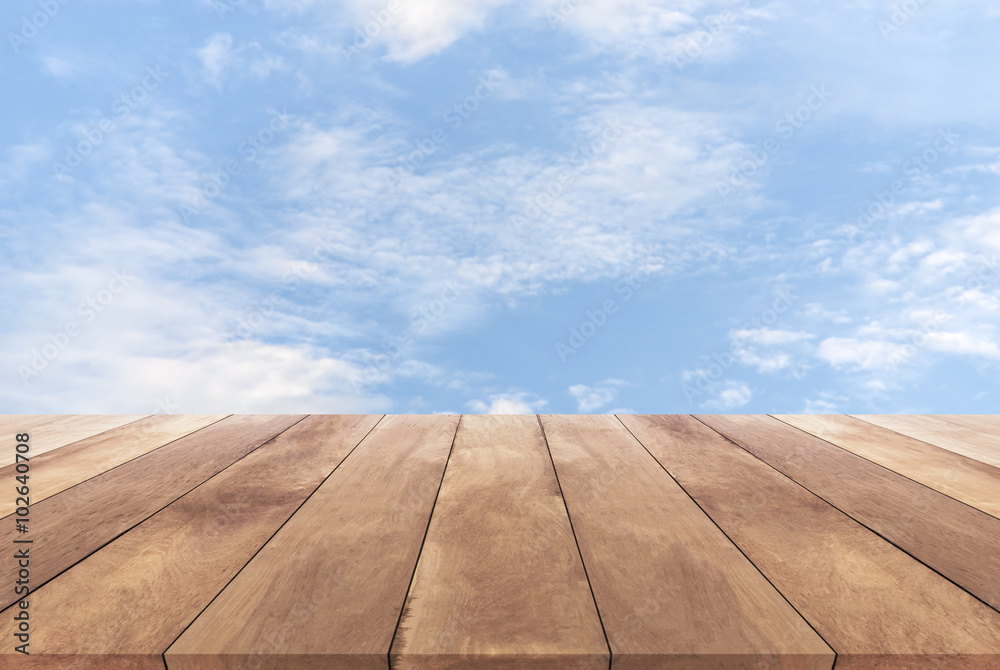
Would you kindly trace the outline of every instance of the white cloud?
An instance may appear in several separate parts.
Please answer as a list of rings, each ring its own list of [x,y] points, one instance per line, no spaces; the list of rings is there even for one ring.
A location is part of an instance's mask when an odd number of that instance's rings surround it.
[[[740,363],[754,367],[761,373],[771,374],[795,368],[799,374],[803,364],[796,361],[795,354],[804,350],[803,345],[817,336],[806,332],[765,328],[735,330],[730,332],[730,338],[735,357]]]
[[[718,133],[711,116],[629,105],[616,105],[576,120],[578,144],[589,143],[617,116],[623,134],[594,156],[587,171],[575,172],[573,151],[563,155],[536,150],[485,155],[423,156],[419,169],[400,173],[398,155],[415,151],[414,141],[392,131],[393,119],[349,109],[324,123],[305,121],[294,123],[287,140],[273,152],[273,197],[295,203],[283,221],[291,240],[310,241],[336,235],[336,246],[349,250],[330,273],[376,285],[405,290],[452,281],[484,295],[534,294],[556,283],[622,277],[652,259],[664,275],[694,264],[706,267],[723,259],[725,244],[708,223],[697,234],[673,217],[706,198],[714,198],[716,181],[731,165],[734,144]],[[529,206],[565,173],[575,179],[548,208],[525,219]],[[360,275],[354,266],[363,263],[368,271]],[[358,202],[370,203],[363,212]],[[528,222],[518,227],[517,216]]]
[[[919,240],[904,245],[893,251],[888,258],[888,270],[891,272],[899,272],[907,264],[914,259],[923,257],[933,251],[934,245],[928,240]]]
[[[892,362],[906,357],[906,350],[904,345],[885,341],[864,341],[853,338],[830,337],[822,341],[819,346],[816,355],[834,367],[850,367],[866,370],[879,370],[892,367]]]
[[[972,248],[978,252],[985,248],[1000,252],[1000,209],[994,209],[982,214],[957,221],[955,225],[960,230],[963,237]]]
[[[72,59],[55,56],[46,56],[42,59],[46,70],[55,78],[68,78],[77,75],[80,71],[80,66],[78,62]]]
[[[610,52],[631,58],[683,64],[724,62],[734,57],[742,37],[752,30],[751,24],[773,18],[774,3],[764,8],[735,0],[590,0],[575,2],[560,0],[544,0],[543,2],[523,3],[527,10],[545,18],[550,27],[580,35],[584,48],[599,52]]]
[[[939,198],[934,200],[925,202],[913,201],[907,203],[894,210],[895,216],[920,216],[932,212],[940,211],[943,207],[944,203],[942,199]]]
[[[494,394],[489,396],[487,401],[479,400],[473,400],[467,403],[468,411],[478,414],[535,414],[547,405],[547,401],[533,394],[522,392],[507,392],[509,393]]]
[[[348,0],[345,13],[337,4],[306,0],[279,3],[275,0],[266,0],[265,7],[285,13],[317,9],[339,25],[350,29],[349,44],[378,43],[386,49],[385,60],[409,64],[442,52],[463,37],[485,28],[489,18],[503,8],[512,7],[519,15],[518,21],[542,31],[559,30],[580,36],[582,48],[594,52],[610,52],[631,57],[662,62],[677,57],[685,57],[692,61],[717,62],[732,59],[742,36],[750,30],[750,24],[775,18],[771,7],[754,7],[737,0],[637,0],[544,0],[538,2],[523,0],[467,0],[463,3],[444,0]],[[313,39],[304,38],[311,51],[332,53],[335,49],[319,46]]]
[[[214,85],[218,86],[223,72],[235,63],[237,56],[237,52],[233,47],[233,36],[227,33],[217,33],[211,37],[204,47],[197,50],[197,54],[206,72],[207,80]]]
[[[180,412],[288,412],[387,411],[393,403],[368,389],[360,377],[368,352],[317,345],[343,336],[335,328],[350,327],[349,319],[304,321],[281,277],[290,264],[282,249],[263,241],[245,248],[232,246],[214,226],[192,227],[182,224],[176,208],[199,182],[196,166],[204,157],[182,149],[169,124],[172,115],[155,109],[129,118],[95,150],[74,178],[88,170],[86,188],[77,190],[83,197],[57,216],[34,210],[34,204],[17,212],[20,222],[46,221],[44,226],[21,225],[17,243],[45,249],[45,258],[24,271],[8,264],[0,273],[4,285],[24,288],[7,296],[21,316],[21,326],[0,333],[0,360],[11,382],[0,389],[0,398],[9,409],[35,407],[47,412],[153,412],[161,402]],[[236,337],[237,324],[275,290],[285,290],[285,298],[247,337]],[[134,278],[100,310],[87,309],[88,301],[101,297],[115,271]],[[59,354],[39,359],[34,355],[55,341]],[[404,360],[399,375],[421,373]],[[214,273],[223,273],[235,281],[213,281]],[[311,337],[318,330],[325,338]]]
[[[730,335],[732,339],[749,344],[756,344],[766,346],[777,346],[798,343],[816,338],[816,335],[806,332],[766,328],[734,330]]]
[[[880,297],[896,292],[900,287],[902,283],[890,279],[880,278],[872,278],[867,285],[867,289],[873,296]]]
[[[837,413],[838,405],[830,399],[820,398],[807,400],[802,413],[807,414],[833,414]]]
[[[986,188],[978,192],[966,183],[993,178],[998,152],[988,131],[997,103],[971,94],[992,60],[960,58],[931,36],[955,28],[943,6],[929,6],[890,43],[896,58],[872,55],[886,46],[874,30],[860,37],[827,26],[874,25],[886,7],[866,0],[841,7],[711,0],[474,0],[458,3],[441,0],[264,0],[268,22],[253,43],[232,23],[218,24],[175,61],[178,69],[219,87],[248,79],[269,80],[265,96],[229,97],[205,115],[160,106],[168,101],[189,101],[186,87],[165,87],[107,136],[73,176],[53,184],[48,164],[108,109],[74,110],[59,127],[73,138],[44,140],[43,118],[12,129],[22,144],[4,152],[0,183],[13,196],[0,206],[3,248],[46,252],[0,272],[18,317],[0,343],[18,361],[33,347],[124,258],[143,279],[29,387],[31,402],[67,400],[63,387],[99,399],[97,365],[125,391],[106,402],[148,404],[159,388],[200,403],[199,386],[229,395],[237,407],[292,406],[297,402],[379,408],[388,402],[374,391],[395,382],[447,388],[479,411],[532,411],[546,401],[516,390],[495,394],[496,377],[448,369],[423,345],[477,324],[494,308],[589,284],[598,292],[652,257],[655,275],[710,273],[722,266],[748,285],[773,273],[799,274],[814,302],[789,313],[781,328],[731,331],[739,350],[723,367],[738,361],[762,374],[801,375],[822,360],[861,392],[899,391],[869,377],[904,357],[919,323],[945,309],[955,317],[922,347],[932,360],[970,356],[981,369],[1000,359],[1000,298],[995,283],[972,284],[977,254],[1000,250],[1000,213]],[[904,161],[930,147],[935,119],[946,118],[969,135],[917,178],[910,176],[890,209],[846,251],[830,230],[806,230],[807,263],[793,262],[786,246],[791,226],[828,227],[844,212],[796,212],[799,202],[766,202],[786,191],[768,187],[763,169],[734,206],[720,204],[716,186],[742,162],[814,82],[835,91],[830,114],[861,110],[868,121],[893,123],[882,142],[855,155],[875,190],[905,176]],[[495,61],[467,60],[501,82],[489,105],[518,100],[502,125],[470,123],[432,154],[392,187],[386,180],[432,131],[423,112],[446,102],[410,86],[455,71],[453,59],[431,60],[462,40]],[[202,154],[198,142],[217,148],[235,109],[259,99],[295,100],[301,115],[190,225],[179,222],[176,206],[200,191],[222,156]],[[356,387],[365,365],[439,297],[449,281],[462,289],[386,369]],[[836,140],[844,124],[819,120],[768,160],[768,169],[784,169]],[[707,406],[729,410],[749,403],[757,389],[713,368]],[[720,69],[752,39],[791,65],[765,80],[739,76],[762,65],[753,57],[733,70]],[[587,385],[561,380],[580,411],[601,411],[618,403],[616,380]],[[98,75],[64,52],[35,52],[45,86],[64,89],[75,70]],[[368,57],[345,65],[339,47],[387,12]],[[574,151],[618,119],[625,131],[577,173]],[[273,313],[246,338],[233,340],[234,325],[277,289],[283,296]],[[575,180],[520,231],[511,222],[569,172]],[[940,88],[925,86],[927,63],[964,62]],[[541,109],[552,124],[542,143],[520,131]],[[200,370],[232,370],[240,384],[216,386]],[[308,265],[301,289],[284,291],[284,273]],[[331,81],[359,102],[328,107]],[[100,72],[122,81],[130,61],[121,57]],[[701,65],[678,73],[669,61],[688,52]],[[242,359],[253,361],[269,384],[252,377]],[[195,380],[195,387],[168,379],[170,371]],[[513,34],[525,49],[499,49]],[[550,46],[567,60],[543,62]],[[812,406],[841,405],[821,393]],[[815,61],[816,44],[834,60]],[[136,374],[114,363],[114,355],[133,365]],[[981,19],[972,1],[961,14]],[[261,2],[240,9],[257,14]],[[553,28],[546,14],[560,12]]]
[[[832,322],[836,324],[848,324],[854,320],[848,315],[847,309],[842,309],[835,311],[826,309],[822,303],[808,303],[803,306],[802,315],[808,318]]]
[[[597,384],[593,387],[581,384],[574,385],[569,388],[569,393],[576,400],[578,411],[582,413],[592,413],[612,403],[617,398],[618,390],[627,384],[624,380],[608,379]]]
[[[265,54],[259,43],[251,42],[234,48],[234,38],[228,33],[215,33],[204,46],[196,50],[209,83],[217,87],[221,87],[223,76],[230,70],[236,71],[238,77],[247,72],[252,73],[259,81],[268,78],[272,73],[285,69],[282,57]],[[250,54],[258,54],[254,57],[246,57]]]
[[[48,313],[40,330],[24,330],[5,334],[3,365],[21,382],[0,390],[5,406],[31,405],[47,412],[152,412],[159,405],[176,412],[320,412],[387,411],[392,404],[385,398],[363,390],[360,363],[304,343],[270,344],[250,339],[225,342],[229,310],[218,310],[214,302],[220,298],[217,288],[182,284],[164,278],[154,269],[135,262],[134,267],[118,274],[125,279],[113,285],[97,267],[65,266],[56,274],[37,273],[32,279],[37,290],[47,287],[49,298],[35,301],[29,314]],[[76,285],[76,289],[62,289],[63,284]],[[132,260],[138,259],[137,248],[133,247]],[[116,293],[102,295],[108,286]]]
[[[794,364],[792,356],[786,353],[768,353],[762,355],[752,351],[744,350],[739,353],[738,360],[743,364],[755,367],[759,373],[772,374],[791,368]]]
[[[248,66],[249,70],[260,80],[265,79],[275,72],[283,70],[285,66],[284,61],[281,57],[267,55],[251,60]]]
[[[553,249],[550,226],[525,231],[526,240],[511,245],[506,219],[481,221],[483,197],[502,205],[511,186],[534,183],[529,193],[544,185],[545,155],[511,156],[500,166],[487,162],[475,169],[464,159],[442,162],[434,174],[416,175],[395,194],[384,189],[379,164],[395,140],[362,124],[321,125],[294,119],[290,132],[261,153],[256,166],[276,176],[264,190],[281,201],[296,202],[278,222],[283,235],[263,238],[244,231],[237,246],[226,235],[241,218],[228,198],[244,188],[242,176],[189,226],[176,213],[203,184],[202,175],[218,165],[190,149],[174,134],[173,112],[155,107],[133,115],[88,158],[87,199],[59,218],[59,242],[46,250],[50,268],[18,276],[19,283],[30,282],[32,292],[53,297],[99,282],[109,270],[106,259],[126,259],[141,281],[47,369],[17,399],[67,411],[145,411],[163,397],[182,407],[206,411],[253,411],[299,407],[319,411],[386,410],[388,400],[369,389],[403,378],[439,385],[464,374],[415,360],[409,350],[393,361],[390,371],[358,381],[375,351],[344,344],[349,341],[382,342],[376,323],[363,323],[351,306],[373,301],[396,308],[409,319],[411,308],[433,307],[448,280],[461,287],[461,296],[420,335],[426,337],[475,314],[480,304],[505,294],[530,293],[566,281],[620,276],[642,265],[673,272],[679,265],[652,257],[594,210],[600,189],[612,194],[630,179],[616,174],[616,164],[631,170],[644,164],[642,137],[623,139],[624,156],[610,150],[565,200],[571,207],[557,225],[569,231]],[[33,301],[24,312],[25,329],[8,332],[9,370],[14,370],[45,337],[63,325],[52,314],[69,317],[84,294],[65,303]],[[512,391],[469,403],[474,412],[535,412],[548,403],[532,394]],[[689,179],[698,144],[686,131],[702,123],[690,117],[675,131],[674,144],[693,143],[690,158],[652,154],[672,178]],[[282,276],[302,266],[304,285],[335,290],[337,319],[300,301],[310,289],[288,290]],[[282,297],[248,336],[235,337],[238,326],[277,290]],[[470,234],[479,240],[471,249],[456,247],[456,239]],[[122,390],[120,394],[99,394],[101,380]],[[634,109],[634,123],[655,124],[643,111]],[[372,202],[374,210],[358,217],[356,202]],[[710,187],[708,178],[685,197],[691,200]],[[637,125],[637,134],[664,134],[663,129]],[[632,239],[644,235],[651,222],[638,221]],[[653,181],[638,188],[661,198]],[[232,383],[211,381],[231,369]],[[593,393],[608,394],[611,382],[596,386]],[[667,209],[655,201],[647,206],[650,213]],[[675,233],[662,225],[664,244]],[[594,224],[608,227],[606,233],[592,234]],[[584,124],[599,127],[600,119],[586,118]],[[321,259],[315,255],[320,242],[326,251]],[[596,396],[580,401],[593,406]],[[261,378],[248,378],[254,367]]]
[[[25,180],[29,174],[40,166],[45,165],[51,157],[53,151],[52,140],[48,138],[37,138],[33,142],[9,146],[3,153],[2,169],[0,169],[0,187],[7,187],[11,184]]]
[[[746,406],[751,400],[754,394],[747,383],[738,381],[727,380],[714,386],[712,390],[714,397],[701,405],[703,408],[722,411],[730,411]]]
[[[21,391],[22,401],[51,412],[86,413],[104,411],[151,413],[159,406],[174,413],[207,412],[230,413],[344,413],[389,411],[393,403],[383,397],[361,395],[355,384],[359,374],[357,366],[302,346],[280,346],[249,342],[238,343],[231,351],[223,345],[200,342],[187,347],[185,352],[164,352],[160,355],[144,354],[138,347],[89,346],[77,342]]]
[[[994,360],[1000,360],[1000,347],[995,340],[986,340],[965,332],[941,332],[928,334],[927,339],[928,346],[933,350],[945,353],[974,356]]]
[[[444,50],[468,32],[480,28],[491,12],[502,5],[510,4],[512,0],[466,0],[460,3],[449,0],[350,0],[349,5],[353,8],[355,25],[365,36],[387,45],[387,60],[411,63]],[[366,24],[379,27],[366,30]]]

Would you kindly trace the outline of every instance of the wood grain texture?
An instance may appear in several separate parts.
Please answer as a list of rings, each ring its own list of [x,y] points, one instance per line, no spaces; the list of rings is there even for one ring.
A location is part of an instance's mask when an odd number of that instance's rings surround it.
[[[393,670],[440,670],[520,668],[608,669],[609,651],[544,439],[535,416],[509,415],[505,416],[466,416],[462,420],[391,651]]]
[[[693,418],[685,416],[624,416],[619,417],[680,483],[838,653],[837,668],[909,668],[926,666],[913,661],[936,655],[959,655],[940,667],[979,667],[1000,651],[1000,614],[988,607],[786,477]]]
[[[31,566],[33,588],[37,588],[255,449],[303,418],[303,416],[233,416],[79,484],[31,507],[31,536],[36,546],[45,548],[35,554]],[[14,602],[14,586],[16,567],[12,561],[0,562],[0,606],[5,607]],[[18,534],[8,516],[0,527],[0,543],[10,547]]]
[[[163,658],[154,658],[146,655],[140,656],[106,655],[45,655],[41,656],[13,654],[0,650],[0,670],[93,670],[97,668],[104,670],[164,670]]]
[[[34,457],[31,462],[31,502],[35,504],[77,484],[225,418],[225,415],[202,416],[172,415],[160,415],[149,417]],[[13,514],[16,508],[14,498],[0,499],[0,518]],[[16,465],[12,464],[0,469],[0,481],[14,481]]]
[[[1000,517],[1000,469],[970,458],[849,416],[827,415],[775,415],[778,419],[965,503],[996,517]]]
[[[975,416],[961,416],[943,417],[916,415],[852,415],[856,418],[917,439],[996,467],[1000,467],[1000,424],[992,425]]]
[[[978,431],[994,437],[1000,435],[1000,415],[988,415],[977,414],[973,415],[921,415],[947,422],[954,425],[970,427]]]
[[[26,427],[31,435],[31,456],[35,457],[64,446],[140,420],[147,415],[69,415],[52,421],[42,420],[34,427],[30,426],[20,427],[15,423],[11,429],[5,447],[0,452],[0,468],[15,463],[13,446],[15,434]]]
[[[406,667],[533,670],[609,666],[581,594],[581,569],[610,585],[596,599],[616,652],[611,670],[830,668],[832,653],[810,624],[840,653],[835,670],[930,668],[999,670],[1000,520],[861,456],[772,417],[701,417],[729,436],[725,438],[693,417],[622,417],[656,457],[610,417],[549,417],[558,477],[532,417],[387,417],[318,488],[350,443],[343,435],[376,417],[231,417],[143,454],[153,433],[191,418],[154,416],[33,455],[32,636],[33,656],[14,654],[12,644],[0,646],[0,670],[188,670],[385,670]],[[953,464],[1000,439],[1000,416],[889,417],[895,431],[859,419],[839,420],[881,437],[912,468],[913,448]],[[34,445],[42,427],[51,425],[49,447],[96,417],[0,416],[0,427],[20,431],[28,419]],[[39,502],[47,482],[76,471],[78,466],[105,470]],[[11,594],[16,562],[0,560],[0,593]],[[0,636],[12,641],[13,609],[0,612]],[[0,541],[12,547],[13,519],[0,524]],[[566,491],[572,519],[560,505],[559,482]],[[581,562],[571,530],[579,534],[586,563]],[[921,465],[929,477],[946,471]]]
[[[1000,523],[993,517],[787,424],[768,416],[729,416],[711,415],[698,418],[773,467],[995,608],[1000,608],[1000,540]]]
[[[692,668],[830,668],[834,659],[828,647],[692,500],[613,416],[544,416],[542,421],[561,486],[611,647],[613,669]]]
[[[387,416],[168,650],[165,656],[169,670],[257,668],[353,670],[387,669],[389,649],[419,553],[459,420],[458,416]]]
[[[28,428],[36,428],[42,424],[66,418],[74,415],[42,414],[0,414],[0,436],[5,438],[18,432],[22,432]]]
[[[379,416],[313,416],[303,420],[177,500],[32,594],[32,615],[43,622],[31,639],[33,655],[81,654],[91,656],[95,670],[112,658],[148,659],[162,665],[162,654],[167,648],[376,424]],[[11,616],[0,617],[0,637],[9,638],[13,635]]]
[[[28,432],[32,435],[41,428],[51,423],[71,417],[73,415],[48,415],[42,414],[22,415],[0,414],[0,448],[6,449],[11,448],[18,433]]]

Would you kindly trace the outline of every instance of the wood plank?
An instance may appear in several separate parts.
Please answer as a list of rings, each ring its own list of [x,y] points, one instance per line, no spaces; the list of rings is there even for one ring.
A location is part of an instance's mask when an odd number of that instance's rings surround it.
[[[987,421],[991,417],[971,416],[885,415],[851,415],[856,418],[911,437],[915,438],[993,466],[1000,467],[1000,422]]]
[[[301,670],[308,668],[355,670],[388,669],[388,653],[458,425],[459,416],[388,416],[323,484],[165,653],[168,670],[202,670],[255,667]]]
[[[699,419],[765,462],[995,608],[1000,607],[1000,522],[993,517],[792,426],[767,416],[730,416],[710,415]]]
[[[37,588],[189,491],[257,448],[304,417],[302,416],[233,416],[79,484],[31,507],[30,537],[41,550],[33,556],[31,564],[32,587]],[[13,561],[0,562],[0,608],[14,603],[14,586],[17,568]],[[0,522],[0,544],[10,547],[19,535],[10,516]]]
[[[0,435],[6,436],[7,432],[19,432],[29,423],[34,426],[43,421],[50,421],[59,419],[71,415],[21,414],[0,414]]]
[[[64,446],[140,420],[148,415],[68,415],[53,421],[40,422],[35,428],[28,426],[31,437],[31,455],[34,457]],[[8,444],[11,447],[0,450],[0,468],[15,463],[13,444],[14,433],[10,433]],[[21,431],[17,427],[11,430]]]
[[[162,653],[182,632],[379,421],[380,416],[313,416],[305,419],[202,484],[38,590],[31,597],[31,615],[40,621],[31,640],[32,659],[42,663],[48,655],[82,654],[74,668],[96,668],[124,660],[163,669]],[[3,616],[0,622],[0,638],[13,639],[13,617]]]
[[[225,418],[225,415],[203,416],[173,415],[155,415],[34,457],[31,461],[31,502],[35,504],[75,485]],[[0,518],[14,513],[16,506],[13,498],[6,499],[0,498]],[[14,481],[16,464],[0,468],[0,481]]]
[[[14,444],[16,435],[27,431],[30,435],[43,426],[67,418],[73,415],[56,415],[32,414],[30,415],[0,415],[0,449],[5,450],[10,448]]]
[[[542,433],[535,415],[488,416],[463,416],[391,651],[393,670],[460,670],[466,668],[546,668],[608,670],[609,651]]]
[[[1000,435],[1000,414],[983,415],[979,414],[973,415],[922,415],[956,425],[970,427],[980,432],[985,433],[994,437]]]
[[[778,419],[909,478],[994,516],[1000,518],[1000,469],[970,458],[849,416],[817,415],[775,415]]]
[[[640,440],[838,653],[836,668],[989,667],[1000,660],[1000,615],[951,583],[690,416],[623,416],[619,418]],[[951,659],[930,659],[945,654],[965,654]]]
[[[542,422],[559,479],[610,645],[613,669],[694,668],[832,668],[833,652],[614,416],[544,416]]]

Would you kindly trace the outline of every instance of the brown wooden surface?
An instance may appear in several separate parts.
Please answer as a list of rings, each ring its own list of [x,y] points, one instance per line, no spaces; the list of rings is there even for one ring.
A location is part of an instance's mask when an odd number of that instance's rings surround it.
[[[177,415],[151,416],[34,457],[30,462],[32,479],[31,500],[34,504],[84,481],[223,419],[226,415],[195,416]],[[16,508],[13,498],[0,498],[0,518],[12,514]],[[16,474],[14,463],[0,469],[0,481],[12,481]]]
[[[162,665],[162,653],[377,423],[379,416],[314,416],[303,420],[171,504],[34,593],[31,598],[33,615],[46,622],[32,639],[34,654],[94,654],[92,668],[99,670],[109,656],[146,657]],[[5,615],[0,622],[0,637],[8,639],[14,634],[12,618]]]
[[[896,471],[990,497],[978,478],[994,469],[983,461],[1000,437],[1000,416],[881,417],[892,429],[858,418],[802,418],[801,425],[836,440],[860,444],[884,466],[773,417],[445,416],[232,416],[195,430],[211,417],[90,417],[0,416],[0,427],[32,434],[30,534],[18,534],[12,515],[1,518],[0,590],[12,604],[18,568],[14,540],[30,539],[32,656],[14,653],[14,607],[0,611],[0,670],[384,670],[397,669],[540,670],[580,668],[699,670],[897,670],[913,668],[1000,670],[1000,520]],[[10,494],[0,505],[14,501],[14,468],[0,468]]]
[[[774,418],[794,426],[989,514],[1000,518],[1000,469],[950,451],[849,416],[823,415],[778,415]]]
[[[942,417],[910,415],[853,415],[859,419],[895,431],[996,467],[1000,467],[1000,425],[992,427],[982,422],[981,417],[967,416]]]
[[[1000,415],[970,414],[972,415],[918,415],[921,416],[926,416],[962,426],[969,426],[980,432],[986,433],[994,437],[1000,434]]]
[[[884,668],[912,669],[914,660],[928,655],[965,654],[944,667],[977,667],[982,655],[1000,653],[1000,614],[993,610],[814,495],[690,416],[620,417],[653,454],[838,653],[837,668],[867,667],[874,656]],[[729,428],[728,417],[700,417],[705,421]]]
[[[32,423],[30,417],[21,417],[11,418],[11,423],[0,453],[0,468],[15,463],[14,449],[16,433],[30,426],[30,456],[35,457],[64,446],[140,420],[147,415],[65,415],[52,420],[44,416],[36,423]]]
[[[77,485],[31,507],[30,537],[39,548],[31,564],[32,585],[37,588],[247,454],[303,418],[299,416],[233,416]],[[6,607],[15,601],[14,589],[17,567],[13,561],[0,562],[0,606]],[[0,520],[0,545],[13,547],[13,540],[20,537],[10,516]]]
[[[52,415],[38,414],[36,415],[0,415],[0,448],[4,457],[9,456],[7,452],[11,451],[16,439],[17,434],[27,431],[32,434],[49,424],[72,416],[74,415]]]
[[[410,670],[523,667],[608,670],[609,651],[541,430],[535,416],[466,416],[460,426],[397,633],[392,646],[392,668]]]
[[[613,655],[612,668],[725,667],[726,657],[754,658],[773,667],[831,668],[833,658],[828,647],[744,556],[613,416],[544,416],[542,423]]]
[[[759,458],[899,547],[996,608],[1000,607],[1000,542],[1000,522],[993,517],[776,419],[765,416],[713,416],[698,417],[703,421]]]
[[[388,654],[459,421],[459,416],[388,416],[343,463],[205,611],[166,652],[168,670],[243,667],[248,663],[270,658],[267,667],[297,670],[320,668],[349,670],[388,667]]]

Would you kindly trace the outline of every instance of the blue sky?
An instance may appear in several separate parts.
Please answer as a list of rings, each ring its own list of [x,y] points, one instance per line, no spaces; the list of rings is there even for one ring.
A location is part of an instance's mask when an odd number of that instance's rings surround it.
[[[0,9],[5,44],[0,49],[0,240],[5,323],[0,328],[0,406],[4,412],[638,412],[643,413],[782,412],[995,412],[1000,391],[1000,99],[996,83],[1000,7],[985,0],[778,2],[746,0],[409,0],[179,0],[17,0]]]

